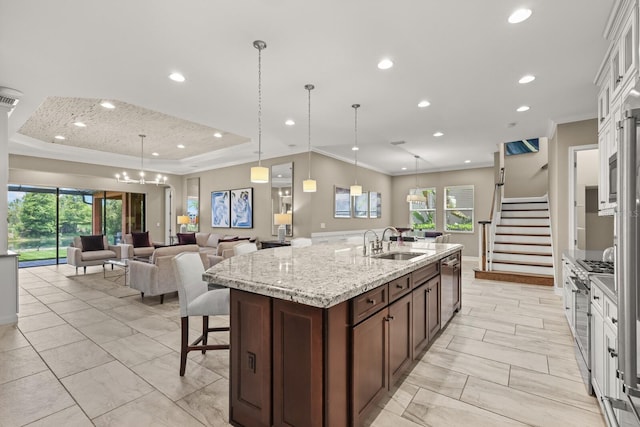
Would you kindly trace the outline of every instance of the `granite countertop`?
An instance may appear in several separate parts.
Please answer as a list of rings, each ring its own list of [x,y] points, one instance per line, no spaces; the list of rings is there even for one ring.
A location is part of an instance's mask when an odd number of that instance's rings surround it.
[[[615,287],[615,276],[610,274],[594,274],[590,276],[591,282],[597,286],[611,299],[617,304],[617,295]]]
[[[421,242],[414,242],[401,245],[395,244],[391,245],[391,252],[419,252],[425,254],[406,261],[380,259],[362,255],[362,245],[348,244],[320,244],[302,248],[282,247],[262,250],[248,254],[231,257],[209,268],[203,275],[203,280],[210,283],[326,309],[461,250],[463,246],[459,244],[441,244]]]

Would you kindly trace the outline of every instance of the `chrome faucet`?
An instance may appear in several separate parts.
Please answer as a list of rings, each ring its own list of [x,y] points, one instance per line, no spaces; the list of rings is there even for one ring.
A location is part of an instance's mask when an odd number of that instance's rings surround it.
[[[388,226],[383,230],[382,237],[382,242],[384,242],[385,235],[388,230],[390,230],[397,236],[401,235],[400,234],[398,230],[394,227],[392,226]],[[387,247],[387,251],[391,250],[390,249],[391,244],[391,240],[389,240]]]
[[[381,243],[376,232],[373,230],[369,229],[364,232],[363,239],[363,255],[366,256],[367,254],[367,245],[366,236],[368,232],[372,232],[375,236],[375,242],[371,242],[371,247],[370,254],[373,254],[382,249],[381,247]]]

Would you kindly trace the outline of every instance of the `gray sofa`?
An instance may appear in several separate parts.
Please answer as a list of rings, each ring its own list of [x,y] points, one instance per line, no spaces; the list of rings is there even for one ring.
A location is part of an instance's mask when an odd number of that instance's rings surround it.
[[[76,275],[79,267],[83,268],[86,275],[86,266],[103,265],[105,260],[116,258],[121,258],[121,247],[117,245],[109,245],[107,237],[103,235],[103,242],[104,250],[83,251],[83,249],[81,237],[76,236],[71,244],[67,249],[67,264],[71,265],[76,267]]]

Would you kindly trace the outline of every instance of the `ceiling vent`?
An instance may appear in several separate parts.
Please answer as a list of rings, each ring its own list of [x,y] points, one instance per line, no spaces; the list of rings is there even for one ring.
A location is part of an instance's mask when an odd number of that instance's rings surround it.
[[[400,145],[405,144],[405,141],[393,141],[391,142],[390,143],[390,144],[396,146]]]
[[[5,107],[10,109],[10,112],[16,106],[20,98],[23,94],[19,91],[9,88],[0,86],[0,107]]]

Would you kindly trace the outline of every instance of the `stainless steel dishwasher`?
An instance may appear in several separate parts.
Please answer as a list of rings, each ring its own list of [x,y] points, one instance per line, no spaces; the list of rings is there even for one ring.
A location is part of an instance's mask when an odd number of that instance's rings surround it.
[[[460,267],[460,253],[455,253],[441,260],[440,270],[441,274],[441,327],[444,327],[453,316],[454,311],[460,301],[460,275],[459,271]]]

